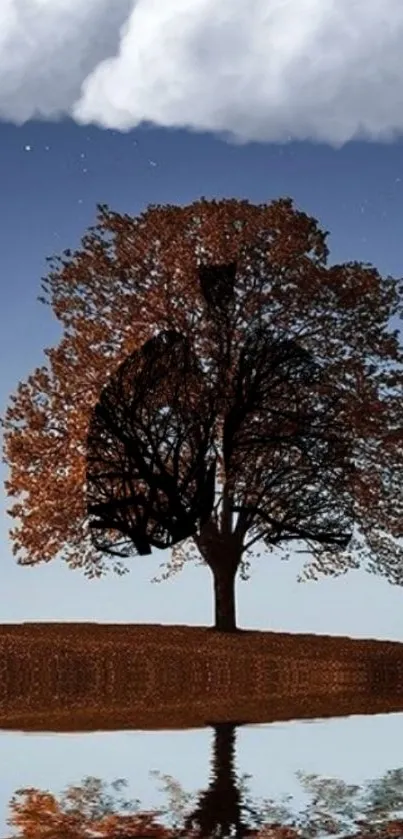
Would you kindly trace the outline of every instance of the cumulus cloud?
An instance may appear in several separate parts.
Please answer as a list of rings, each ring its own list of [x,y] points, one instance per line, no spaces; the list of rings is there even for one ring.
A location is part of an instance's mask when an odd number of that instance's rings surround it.
[[[145,121],[160,126],[214,132],[234,142],[281,141],[288,137],[324,141],[337,147],[352,139],[391,140],[403,132],[403,0],[219,0],[55,0],[0,0],[0,118],[20,124],[32,118],[55,119],[70,115],[76,122],[127,131]]]

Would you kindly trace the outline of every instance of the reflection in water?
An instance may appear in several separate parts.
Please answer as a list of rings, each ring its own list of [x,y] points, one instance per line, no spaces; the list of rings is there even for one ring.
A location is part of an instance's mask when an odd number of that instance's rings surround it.
[[[238,779],[235,767],[235,738],[238,724],[221,723],[213,725],[213,747],[211,780],[207,789],[197,794],[185,793],[179,784],[169,776],[154,773],[164,782],[162,788],[168,800],[165,807],[144,811],[139,800],[125,799],[121,793],[127,782],[122,779],[113,782],[111,794],[100,779],[87,777],[78,786],[70,786],[59,798],[50,792],[31,788],[17,790],[11,799],[8,825],[15,831],[6,839],[82,839],[183,839],[318,839],[329,836],[353,839],[385,839],[389,837],[403,837],[403,818],[399,817],[403,806],[403,768],[389,771],[382,777],[359,786],[302,772],[295,773],[309,801],[301,811],[293,809],[291,795],[277,802],[272,799],[253,800],[246,783],[247,776]]]
[[[200,795],[196,808],[185,818],[185,824],[181,836],[187,836],[196,830],[195,835],[203,837],[217,836],[222,837],[236,836],[242,837],[250,835],[247,826],[242,817],[242,804],[241,791],[237,779],[234,765],[236,724],[223,723],[214,726],[214,739],[211,782],[207,790]]]

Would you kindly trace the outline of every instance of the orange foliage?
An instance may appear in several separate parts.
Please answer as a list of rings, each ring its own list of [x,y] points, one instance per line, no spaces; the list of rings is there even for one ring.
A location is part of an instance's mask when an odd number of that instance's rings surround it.
[[[242,200],[207,201],[203,198],[188,206],[151,206],[137,218],[111,212],[106,205],[99,205],[98,223],[83,237],[81,249],[54,258],[54,264],[43,284],[42,302],[50,305],[65,330],[58,347],[46,350],[49,365],[36,370],[17,390],[3,420],[5,461],[11,470],[5,490],[15,501],[9,513],[19,521],[11,532],[13,550],[20,564],[35,564],[61,555],[73,567],[81,567],[88,576],[100,575],[108,567],[91,543],[85,504],[86,439],[91,411],[110,375],[126,357],[163,329],[175,329],[188,337],[198,358],[211,358],[218,369],[217,324],[207,315],[198,275],[199,263],[236,264],[237,317],[232,322],[232,354],[227,374],[235,369],[248,324],[262,314],[274,333],[294,338],[324,366],[328,387],[337,389],[341,397],[339,417],[345,438],[353,446],[355,471],[345,476],[357,525],[366,542],[351,541],[349,550],[326,553],[326,545],[308,544],[315,558],[305,575],[340,573],[369,557],[375,570],[401,583],[402,551],[394,540],[401,535],[403,504],[401,478],[403,463],[402,352],[397,335],[388,330],[387,321],[402,311],[403,286],[401,281],[381,277],[376,268],[356,262],[328,267],[326,235],[315,220],[296,209],[288,198],[257,206]],[[174,563],[179,568],[186,556],[175,550]],[[245,466],[243,490],[247,488],[250,476]],[[119,561],[113,570],[123,573]]]
[[[12,814],[7,823],[19,831],[13,835],[13,839],[56,839],[92,839],[162,839],[174,839],[174,833],[156,820],[156,812],[144,811],[128,815],[107,812],[100,818],[89,815],[82,803],[73,808],[65,808],[65,799],[70,799],[69,792],[59,802],[53,794],[42,792],[33,788],[18,790],[11,800]],[[18,800],[19,795],[23,800]]]

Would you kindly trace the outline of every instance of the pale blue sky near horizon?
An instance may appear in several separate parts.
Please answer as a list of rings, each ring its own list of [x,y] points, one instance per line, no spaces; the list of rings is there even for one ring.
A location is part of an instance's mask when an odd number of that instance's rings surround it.
[[[287,3],[186,0],[116,0],[112,7],[107,0],[52,2],[7,0],[0,14],[0,415],[20,382],[45,361],[44,348],[57,344],[62,332],[50,309],[37,302],[42,277],[49,271],[45,257],[76,247],[96,217],[96,203],[108,203],[112,210],[136,215],[150,204],[188,204],[199,198],[246,198],[257,204],[285,195],[329,232],[330,263],[357,260],[374,264],[383,275],[403,275],[403,135],[402,86],[403,4],[398,0],[351,3],[347,0],[291,0]],[[30,568],[17,566],[7,533],[12,524],[3,485],[8,470],[1,464],[0,624],[29,621],[81,621],[211,625],[213,616],[212,579],[208,570],[190,563],[171,581],[150,584],[168,551],[129,560],[130,574],[120,578],[110,573],[101,580],[89,580],[59,559]],[[0,832],[3,828],[6,804],[15,788],[24,784],[58,790],[90,773],[106,778],[128,777],[130,794],[157,803],[148,767],[172,773],[190,790],[208,783],[211,731],[187,732],[116,732],[57,736],[0,731],[0,750],[7,775],[0,775]],[[275,552],[252,561],[250,581],[237,581],[238,624],[243,628],[403,640],[403,590],[363,570],[300,585],[296,579],[305,557],[297,555],[285,564]],[[298,768],[359,782],[401,765],[402,716],[396,714],[246,728],[238,731],[238,767],[256,776],[251,788],[258,796],[271,793],[270,760],[279,792],[294,790],[293,771]]]

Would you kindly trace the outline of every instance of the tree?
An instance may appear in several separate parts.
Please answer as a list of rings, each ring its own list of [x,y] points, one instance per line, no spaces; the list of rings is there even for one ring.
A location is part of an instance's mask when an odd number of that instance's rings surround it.
[[[139,555],[151,554],[151,547],[168,548],[192,535],[214,577],[215,629],[235,631],[235,577],[244,548],[244,537],[257,519],[265,526],[264,537],[271,545],[303,530],[306,535],[328,545],[347,546],[351,535],[346,529],[346,519],[333,509],[342,494],[350,445],[342,440],[335,413],[336,398],[322,398],[319,412],[307,409],[319,371],[308,353],[291,340],[273,340],[266,325],[248,335],[231,379],[230,393],[225,393],[219,383],[224,380],[205,373],[187,338],[172,330],[160,333],[122,363],[103,390],[89,425],[87,485],[89,525],[96,533],[93,543],[98,550],[127,557],[134,547]],[[215,480],[220,433],[215,432],[216,420],[224,415],[222,438],[226,506],[221,521],[225,538],[220,545],[218,531],[209,539],[208,527],[215,512]],[[201,286],[208,303],[212,298],[210,288],[215,290],[214,308],[221,311],[231,298],[222,294],[216,276],[223,277],[222,266],[201,274]],[[247,477],[250,501],[237,506],[236,492]],[[124,537],[120,552],[116,544],[115,530]],[[239,510],[238,527],[232,527],[232,513]],[[282,520],[273,517],[273,509],[285,511]],[[218,324],[217,341],[223,335],[222,324]],[[270,490],[270,506],[262,504]],[[264,469],[258,467],[265,451]]]
[[[246,201],[201,199],[186,207],[152,206],[137,218],[110,212],[106,205],[99,205],[99,223],[83,238],[81,251],[65,251],[45,281],[43,302],[50,304],[66,330],[57,348],[46,350],[49,362],[20,385],[3,419],[5,455],[11,474],[5,488],[10,496],[19,497],[9,513],[20,521],[10,534],[20,564],[35,564],[61,555],[73,567],[82,567],[90,577],[106,571],[105,553],[96,547],[87,508],[87,437],[95,406],[121,364],[132,357],[142,370],[141,349],[158,336],[176,333],[177,348],[187,346],[195,365],[188,380],[189,409],[186,415],[186,385],[178,383],[176,424],[187,416],[195,441],[201,433],[190,414],[209,394],[203,413],[206,460],[198,491],[194,481],[182,499],[181,516],[197,530],[175,544],[167,576],[192,557],[189,540],[213,571],[216,597],[216,627],[235,629],[234,581],[239,567],[244,575],[252,544],[261,540],[269,552],[293,540],[305,543],[313,557],[302,573],[302,579],[342,573],[367,561],[369,569],[400,585],[403,581],[402,516],[402,351],[397,330],[391,331],[391,321],[402,313],[403,282],[382,277],[375,268],[357,262],[328,266],[326,237],[314,219],[295,209],[290,198],[255,206]],[[203,482],[216,459],[215,506],[202,524],[199,506]],[[158,361],[170,373],[165,378],[165,409],[172,414],[176,409],[168,384],[174,372],[164,351]],[[182,440],[181,470],[176,479],[177,489],[191,472],[194,445],[185,457],[186,441]],[[154,480],[154,502],[148,497],[148,512],[157,536],[158,487]],[[158,396],[148,396],[148,406],[163,405],[163,377]],[[110,546],[123,535],[115,529],[107,532]],[[167,452],[166,471],[175,475],[173,456]],[[125,571],[118,557],[113,567],[119,574]],[[158,506],[168,514],[169,498]]]

